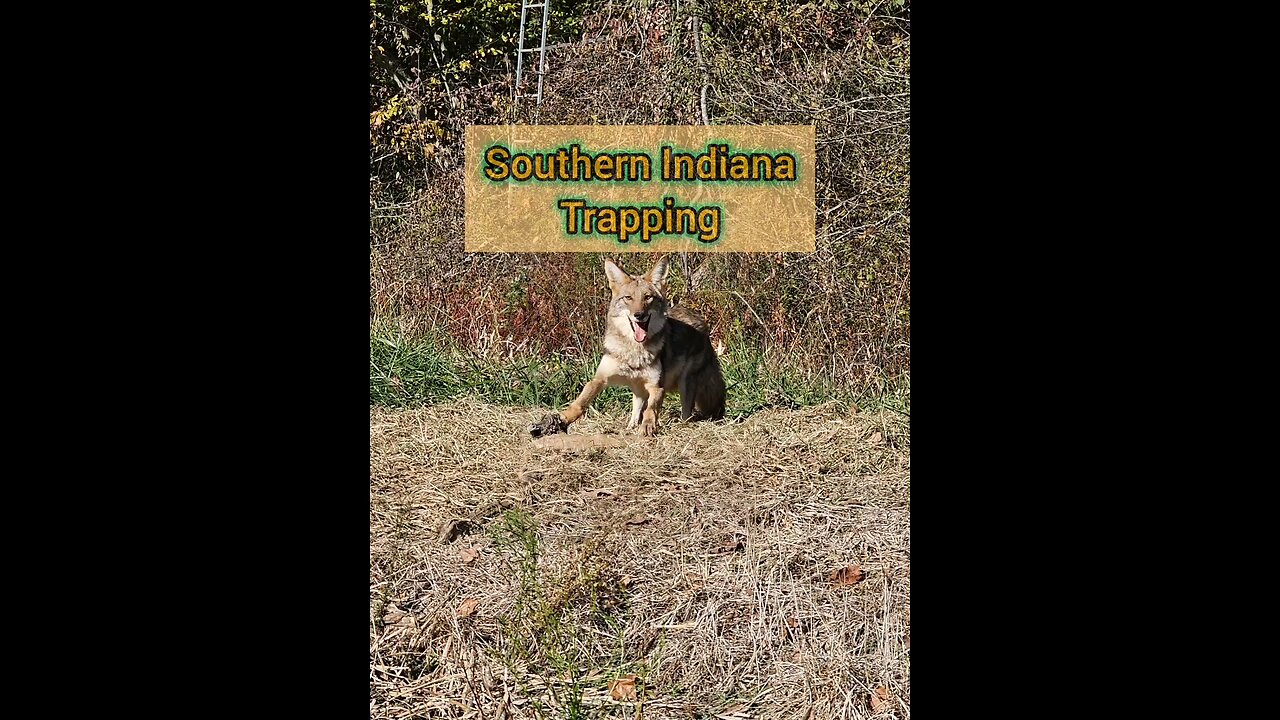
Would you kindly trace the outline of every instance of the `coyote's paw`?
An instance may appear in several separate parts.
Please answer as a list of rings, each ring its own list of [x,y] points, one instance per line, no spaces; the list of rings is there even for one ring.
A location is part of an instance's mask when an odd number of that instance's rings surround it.
[[[538,422],[530,426],[528,430],[532,437],[537,438],[547,435],[551,435],[564,432],[567,432],[568,426],[560,416],[555,414],[547,414]]]
[[[658,427],[656,420],[650,419],[646,419],[641,423],[640,428],[642,434],[647,437],[655,437]]]

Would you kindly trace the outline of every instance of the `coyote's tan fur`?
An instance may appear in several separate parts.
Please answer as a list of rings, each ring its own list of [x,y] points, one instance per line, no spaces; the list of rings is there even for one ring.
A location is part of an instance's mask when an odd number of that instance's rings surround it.
[[[680,306],[669,306],[662,291],[669,260],[664,256],[644,276],[631,276],[610,260],[605,261],[604,268],[612,295],[607,314],[607,325],[603,343],[604,353],[595,375],[563,413],[548,417],[530,430],[536,435],[563,430],[578,419],[607,385],[626,385],[633,391],[633,408],[628,428],[639,428],[644,435],[651,436],[657,432],[662,402],[667,391],[679,392],[682,402],[681,419],[721,419],[725,411],[725,384],[704,320]]]

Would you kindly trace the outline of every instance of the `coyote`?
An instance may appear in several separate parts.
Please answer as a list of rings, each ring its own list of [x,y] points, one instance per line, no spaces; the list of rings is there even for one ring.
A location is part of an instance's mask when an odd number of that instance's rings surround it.
[[[633,406],[628,429],[638,428],[646,437],[656,434],[664,393],[677,391],[682,399],[681,419],[722,419],[725,412],[725,384],[705,321],[682,306],[669,306],[663,295],[663,284],[668,266],[668,258],[664,256],[643,276],[631,276],[611,260],[605,259],[604,270],[612,293],[603,343],[604,353],[594,377],[563,413],[548,415],[529,429],[533,437],[564,431],[582,416],[590,404],[607,385],[627,385],[633,392]]]

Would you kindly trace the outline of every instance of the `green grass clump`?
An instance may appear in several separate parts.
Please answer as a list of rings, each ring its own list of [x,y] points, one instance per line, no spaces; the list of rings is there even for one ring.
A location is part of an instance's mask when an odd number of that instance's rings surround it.
[[[408,408],[427,406],[467,397],[497,404],[561,408],[577,396],[594,372],[600,356],[585,360],[556,356],[526,356],[508,360],[485,358],[464,350],[436,334],[409,337],[391,323],[375,323],[370,330],[370,403],[377,406]],[[878,397],[857,396],[823,376],[806,376],[769,359],[758,348],[739,347],[720,359],[728,391],[727,416],[742,417],[770,407],[795,408],[832,402],[857,405],[862,408],[885,407],[909,415],[909,378]],[[631,394],[625,387],[607,388],[592,406],[601,412],[615,414],[630,412]]]

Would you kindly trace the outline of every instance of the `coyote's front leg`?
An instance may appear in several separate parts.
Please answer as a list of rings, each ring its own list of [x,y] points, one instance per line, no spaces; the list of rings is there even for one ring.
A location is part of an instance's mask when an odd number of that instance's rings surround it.
[[[633,388],[633,409],[627,427],[628,430],[637,428],[640,424],[642,419],[642,414],[645,408],[647,399],[647,395],[641,386]]]
[[[641,424],[641,432],[646,436],[654,436],[658,428],[658,418],[663,400],[665,390],[657,383],[645,386],[648,397],[643,414],[643,420]]]
[[[598,374],[588,382],[580,394],[560,416],[566,425],[576,422],[585,412],[588,407],[608,384],[607,379]]]

